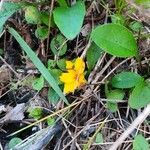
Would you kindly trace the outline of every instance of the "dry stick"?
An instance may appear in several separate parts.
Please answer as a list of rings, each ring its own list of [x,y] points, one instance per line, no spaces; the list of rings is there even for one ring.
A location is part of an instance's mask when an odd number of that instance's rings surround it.
[[[111,70],[102,80],[102,81],[99,82],[104,82],[116,69],[126,62],[132,58],[128,58],[124,60]]]
[[[10,70],[15,74],[18,79],[20,79],[20,77],[18,73],[4,60],[6,59],[3,59],[0,55],[0,60],[8,67],[9,67]]]
[[[89,41],[84,50],[81,56],[80,56],[83,60],[85,58],[87,51],[91,45],[91,41]]]
[[[111,150],[116,150],[120,144],[122,144],[127,137],[128,137],[130,133],[132,133],[134,129],[146,119],[150,113],[150,103],[143,111],[133,122],[127,129],[118,139],[118,140],[114,142],[114,144],[108,149]]]

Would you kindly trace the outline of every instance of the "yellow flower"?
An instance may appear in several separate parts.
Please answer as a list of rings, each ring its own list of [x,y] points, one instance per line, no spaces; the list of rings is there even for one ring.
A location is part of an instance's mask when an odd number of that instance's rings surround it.
[[[83,59],[79,57],[75,60],[74,64],[72,61],[66,61],[66,67],[67,71],[66,73],[62,73],[60,77],[60,79],[64,84],[64,93],[66,94],[72,92],[74,92],[74,90],[80,87],[84,84],[86,83],[86,81],[84,77],[85,64],[83,60],[81,60]]]

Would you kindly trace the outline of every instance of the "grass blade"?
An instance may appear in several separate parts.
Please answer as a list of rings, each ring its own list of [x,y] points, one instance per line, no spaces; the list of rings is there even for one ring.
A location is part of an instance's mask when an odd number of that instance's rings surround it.
[[[33,63],[38,69],[43,76],[48,82],[51,86],[62,99],[66,104],[69,104],[66,98],[61,90],[58,85],[54,78],[47,69],[44,65],[36,55],[33,51],[27,44],[23,39],[13,28],[9,27],[8,29],[10,33],[10,35],[11,33],[20,45],[22,49],[26,52],[27,56],[30,58]]]

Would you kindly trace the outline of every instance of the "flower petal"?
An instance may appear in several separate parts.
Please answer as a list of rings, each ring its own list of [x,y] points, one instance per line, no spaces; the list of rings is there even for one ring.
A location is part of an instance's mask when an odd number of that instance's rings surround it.
[[[67,94],[71,92],[75,92],[74,91],[77,87],[76,83],[74,82],[70,83],[66,83],[64,86],[64,93]]]
[[[79,81],[79,86],[81,86],[87,82],[85,78],[84,79],[84,74],[82,74],[79,76],[78,83]]]
[[[78,73],[79,74],[83,73],[85,68],[85,64],[82,58],[78,57],[75,62],[74,65],[75,72],[76,70]]]
[[[74,82],[74,81],[76,77],[76,72],[73,70],[68,70],[68,73],[62,73],[60,77],[59,76],[60,80],[61,81],[65,83],[69,83]]]
[[[66,69],[72,69],[74,64],[70,61],[66,61]]]

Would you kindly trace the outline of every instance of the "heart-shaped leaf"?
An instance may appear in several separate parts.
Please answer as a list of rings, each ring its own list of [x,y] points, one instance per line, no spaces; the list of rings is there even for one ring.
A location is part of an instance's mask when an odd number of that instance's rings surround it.
[[[85,6],[83,2],[82,1],[78,1],[76,4],[69,8],[67,7],[59,7],[55,9],[53,13],[54,15],[54,20],[56,24],[64,36],[68,39],[74,39],[79,33],[81,29],[83,22],[86,10],[85,12]]]
[[[149,83],[147,83],[143,80],[144,81],[139,82],[133,90],[129,98],[129,106],[134,109],[138,109],[144,107],[148,104],[150,103],[150,90]]]
[[[117,24],[107,24],[105,25],[101,25],[94,29],[91,35],[92,40],[101,48],[108,53],[114,55],[114,56],[123,57],[127,57],[136,56],[138,55],[137,50],[137,46],[136,41],[134,38],[133,34],[125,27],[121,25]]]

